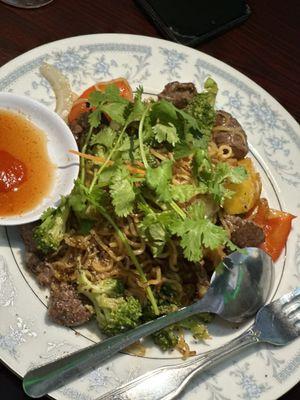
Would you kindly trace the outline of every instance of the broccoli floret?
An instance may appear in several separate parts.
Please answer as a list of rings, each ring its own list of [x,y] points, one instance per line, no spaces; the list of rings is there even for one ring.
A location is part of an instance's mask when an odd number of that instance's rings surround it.
[[[163,303],[165,304],[160,304],[158,308],[159,308],[159,315],[165,315],[178,310],[179,307],[175,304],[169,303],[171,304],[169,304]]]
[[[178,343],[179,337],[177,330],[177,325],[171,325],[151,335],[152,339],[156,345],[160,347],[162,351],[165,351],[174,349]],[[169,303],[168,301],[160,300],[158,307],[160,316],[165,315],[178,310],[178,306],[173,303]],[[157,317],[153,312],[151,308],[149,307],[143,310],[143,317],[146,321],[151,320]]]
[[[155,344],[156,344],[164,351],[170,350],[175,348],[178,343],[180,330],[185,329],[190,331],[195,339],[200,340],[204,340],[210,338],[207,328],[203,323],[203,321],[209,322],[212,318],[210,314],[204,313],[206,314],[200,314],[196,316],[188,318],[159,331],[153,334],[152,333],[152,338]],[[171,310],[170,312],[175,310]]]
[[[203,135],[207,137],[211,135],[211,131],[215,121],[216,115],[214,108],[215,100],[218,89],[217,84],[210,78],[208,78],[205,83],[204,86],[205,91],[194,96],[191,101],[184,110],[191,115],[197,120],[198,124]]]
[[[139,324],[142,313],[140,302],[132,296],[126,297],[124,295],[124,287],[119,279],[108,278],[93,284],[87,277],[85,271],[80,271],[77,281],[79,292],[88,297],[93,304],[95,310],[97,321],[102,331],[109,335],[113,335],[134,328]]]
[[[172,325],[168,327],[157,332],[153,334],[152,333],[152,338],[155,344],[159,346],[163,351],[171,350],[175,348],[178,343],[179,337],[174,326]]]
[[[165,315],[178,310],[179,307],[175,304],[162,301],[158,300],[158,308],[159,312],[158,315],[154,314],[153,310],[150,304],[148,304],[143,308],[142,317],[143,322],[146,322],[154,319],[158,317],[159,316]]]
[[[180,297],[180,293],[175,289],[173,285],[168,282],[165,282],[161,287],[159,294],[161,301],[160,305],[161,304],[166,305],[164,304],[168,304],[173,307],[180,306],[179,301]]]
[[[121,281],[117,279],[109,278],[104,279],[94,284],[87,276],[86,271],[81,270],[78,275],[77,282],[79,291],[87,296],[90,292],[95,296],[104,295],[108,297],[115,298],[121,297],[124,293],[124,287]]]
[[[154,343],[160,347],[162,351],[165,351],[174,349],[178,343],[179,337],[176,325],[171,325],[159,331],[152,334],[151,337]],[[172,302],[165,299],[160,298],[158,301],[159,316],[165,315],[178,310],[178,305]],[[143,323],[154,319],[158,316],[154,314],[152,308],[148,305],[143,308]]]
[[[58,250],[60,244],[63,239],[66,229],[66,224],[69,216],[70,210],[67,199],[63,198],[58,208],[49,208],[42,214],[41,219],[41,224],[35,228],[33,236],[36,243],[38,249],[43,252],[47,253]]]
[[[196,316],[185,319],[177,324],[179,328],[180,327],[189,330],[192,334],[195,339],[200,340],[204,340],[210,338],[207,327],[203,324],[201,320],[201,315],[200,317]]]
[[[106,299],[102,304],[102,309],[96,310],[97,318],[99,324],[105,333],[112,335],[129,330],[134,328],[138,325],[141,314],[141,306],[138,300],[131,296],[126,298],[126,299],[122,297],[117,299]]]
[[[214,318],[214,315],[210,313],[206,312],[198,314],[196,318],[198,318],[199,321],[203,323],[211,323]]]
[[[191,317],[172,325],[153,334],[152,333],[152,338],[155,344],[156,344],[164,351],[174,349],[178,343],[179,337],[179,332],[183,329],[189,330],[195,339],[200,340],[204,340],[210,338],[207,328],[205,323],[211,322],[212,318],[211,314],[207,313],[203,313],[196,316]],[[160,315],[165,315],[178,310],[178,305],[164,301],[159,304],[159,309]],[[147,308],[143,313],[143,319],[146,315],[148,320],[156,317],[147,311]]]

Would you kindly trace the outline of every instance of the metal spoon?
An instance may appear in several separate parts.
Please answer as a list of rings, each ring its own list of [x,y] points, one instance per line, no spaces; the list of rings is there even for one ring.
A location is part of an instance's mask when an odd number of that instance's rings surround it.
[[[105,340],[97,344],[76,352],[68,356],[30,371],[24,376],[23,385],[24,390],[29,396],[37,398],[68,383],[72,379],[78,378],[110,357],[138,340],[172,324],[199,313],[206,312],[214,313],[231,322],[242,322],[254,315],[267,300],[273,284],[273,264],[271,258],[263,251],[257,248],[247,248],[243,253],[235,252],[224,259],[217,268],[208,291],[202,299],[189,306],[139,326],[132,330]]]

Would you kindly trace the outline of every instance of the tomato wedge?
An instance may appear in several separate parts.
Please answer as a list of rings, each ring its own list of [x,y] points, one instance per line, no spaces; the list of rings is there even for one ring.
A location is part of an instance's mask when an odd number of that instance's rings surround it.
[[[270,209],[268,203],[268,202],[265,198],[261,198],[258,202],[255,207],[251,209],[247,214],[246,212],[245,218],[253,220],[256,224],[262,227],[266,224],[268,216],[269,216]]]
[[[88,102],[88,95],[94,91],[104,91],[108,85],[115,85],[119,88],[121,96],[130,101],[134,100],[133,99],[133,95],[132,90],[127,80],[123,78],[119,78],[108,81],[100,82],[95,84],[90,87],[84,91],[74,103],[68,117],[69,124],[79,118],[80,114],[84,113],[90,109]]]
[[[272,209],[270,208],[266,199],[260,199],[260,200],[256,208],[250,213],[246,217],[250,219],[257,224],[263,229],[265,236],[265,241],[260,247],[270,255],[273,261],[276,261],[279,257],[286,244],[292,225],[292,221],[295,217],[294,215],[278,210]]]
[[[292,221],[295,216],[285,213],[282,214],[286,214],[281,217],[273,218],[269,218],[267,223],[264,228],[264,230],[266,237],[265,242],[261,246],[262,249],[265,250],[272,258],[275,262],[279,257],[286,243],[291,229]]]

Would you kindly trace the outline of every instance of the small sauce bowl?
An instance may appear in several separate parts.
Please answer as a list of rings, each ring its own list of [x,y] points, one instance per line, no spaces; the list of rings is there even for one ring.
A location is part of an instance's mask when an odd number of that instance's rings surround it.
[[[55,207],[59,204],[61,196],[67,196],[71,191],[79,172],[79,156],[69,153],[69,150],[78,150],[77,144],[71,131],[64,121],[55,113],[39,102],[24,96],[8,93],[0,93],[0,110],[10,112],[24,117],[37,127],[37,131],[45,136],[46,145],[49,161],[54,165],[53,180],[50,188],[47,194],[31,209],[22,213],[18,213],[11,215],[2,215],[0,209],[0,225],[20,225],[38,220],[46,209],[50,207]],[[44,183],[40,182],[41,186]],[[34,157],[34,151],[32,156]]]

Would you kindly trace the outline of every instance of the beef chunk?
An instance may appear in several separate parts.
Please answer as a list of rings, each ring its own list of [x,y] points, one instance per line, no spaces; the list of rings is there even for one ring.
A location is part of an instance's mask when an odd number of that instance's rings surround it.
[[[58,283],[54,285],[53,284],[50,293],[49,307],[48,312],[51,319],[55,322],[62,325],[67,326],[77,326],[83,324],[89,320],[91,316],[91,312],[86,306],[82,297],[78,294],[73,286],[66,283]]]
[[[241,126],[237,120],[230,114],[224,111],[217,111],[217,114],[215,124],[212,135],[212,138],[218,147],[225,144],[231,147],[233,152],[233,156],[237,159],[241,159],[245,157],[249,150],[247,140],[246,134]],[[224,127],[225,130],[219,129],[220,127]],[[218,127],[218,129],[215,128]]]
[[[164,89],[158,96],[159,99],[164,99],[173,103],[176,107],[181,109],[187,106],[190,101],[197,93],[196,86],[192,83],[181,83],[177,81],[168,83],[164,88]]]
[[[243,219],[237,216],[226,215],[223,220],[223,224],[230,230],[231,234],[231,241],[241,248],[248,247],[256,247],[263,243],[265,239],[264,233],[261,227],[257,225],[252,221]]]
[[[37,253],[38,250],[37,249],[36,244],[33,237],[33,234],[34,228],[39,224],[35,223],[29,223],[20,226],[20,233],[25,245],[25,247],[28,252]]]
[[[41,260],[37,254],[29,251],[25,251],[25,264],[28,269],[35,275],[38,273],[38,268],[42,261]]]
[[[36,223],[32,223],[30,224],[22,225],[20,229],[23,240],[25,245],[25,264],[28,269],[36,276],[39,283],[43,286],[50,286],[53,279],[53,269],[50,263],[43,261],[41,255],[36,246],[36,244],[33,238],[33,233]]]
[[[53,269],[50,263],[45,262],[41,262],[38,267],[37,275],[37,279],[40,285],[45,286],[50,286],[54,278],[54,274]]]
[[[53,270],[53,269],[50,263],[41,260],[37,254],[30,252],[26,251],[25,256],[25,262],[26,266],[36,277],[38,281],[41,286],[50,286],[53,280],[54,275]]]

